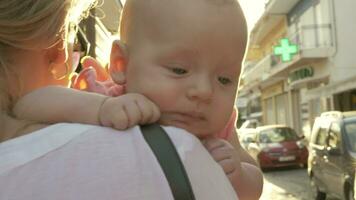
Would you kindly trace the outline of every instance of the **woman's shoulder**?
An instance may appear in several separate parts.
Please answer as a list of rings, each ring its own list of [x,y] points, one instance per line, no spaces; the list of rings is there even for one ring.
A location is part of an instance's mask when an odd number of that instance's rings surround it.
[[[161,126],[167,133],[172,140],[176,140],[178,141],[185,142],[189,141],[195,143],[200,143],[200,141],[196,136],[191,133],[186,131],[186,130],[180,128],[169,126]]]

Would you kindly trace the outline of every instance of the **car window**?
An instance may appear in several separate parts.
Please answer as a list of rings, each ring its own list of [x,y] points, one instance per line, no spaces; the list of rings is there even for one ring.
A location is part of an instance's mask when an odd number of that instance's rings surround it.
[[[253,137],[251,136],[244,136],[242,139],[243,142],[250,142],[251,141]]]
[[[286,141],[294,141],[298,140],[298,137],[294,130],[290,128],[274,128],[270,129],[264,130],[260,132],[259,141],[262,143],[276,143]]]
[[[333,148],[337,148],[339,143],[340,131],[340,126],[336,123],[332,123],[330,129],[328,140],[328,146],[332,147]]]
[[[347,140],[350,147],[350,150],[354,152],[356,152],[356,122],[350,122],[345,124],[345,132],[348,139]]]
[[[326,145],[327,131],[327,129],[325,128],[320,128],[317,134],[317,135],[316,139],[315,144],[319,145],[324,146]]]

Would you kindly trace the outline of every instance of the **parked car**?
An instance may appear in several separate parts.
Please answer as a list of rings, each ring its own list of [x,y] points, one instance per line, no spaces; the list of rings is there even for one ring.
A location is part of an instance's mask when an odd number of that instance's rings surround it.
[[[252,138],[256,135],[254,134],[256,131],[256,127],[258,124],[259,123],[255,120],[246,120],[241,126],[241,127],[237,129],[238,134],[239,136],[240,144],[241,144],[243,148],[247,149],[247,148],[250,142],[251,144]]]
[[[247,150],[250,154],[253,157],[257,160],[259,164],[262,169],[276,167],[288,166],[295,165],[299,165],[306,166],[307,162],[308,154],[308,150],[304,141],[302,137],[298,136],[296,132],[291,128],[287,126],[283,125],[270,125],[268,126],[263,126],[256,128],[256,132],[252,142],[248,145]]]
[[[354,195],[353,196],[354,199],[356,199],[356,191],[355,193],[356,189],[356,179],[354,178],[353,191],[352,191]],[[356,176],[356,172],[355,171],[354,177],[355,177]]]
[[[310,155],[308,161],[308,172],[315,199],[318,200],[324,200],[328,196],[348,200],[354,200],[354,187],[356,155],[356,111],[352,112],[340,112],[335,111],[323,113],[315,120],[312,131],[310,145]]]
[[[250,143],[254,142],[255,139],[254,139],[256,135],[256,129],[253,129],[249,130],[249,132],[245,133],[239,135],[240,143],[243,148],[247,150]]]

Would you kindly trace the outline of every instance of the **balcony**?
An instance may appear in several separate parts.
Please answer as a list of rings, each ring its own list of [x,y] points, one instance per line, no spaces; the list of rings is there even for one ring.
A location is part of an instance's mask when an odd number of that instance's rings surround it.
[[[254,66],[249,70],[245,72],[242,76],[242,78],[244,81],[245,85],[248,85],[252,83],[258,83],[258,82],[263,80],[263,79],[267,74],[270,70],[272,61],[272,55],[268,55],[261,60]]]
[[[289,35],[289,40],[290,38],[291,43],[299,45],[299,52],[290,63],[282,63],[278,57],[272,55],[272,61],[271,68],[285,68],[293,64],[304,61],[310,59],[317,59],[328,58],[333,52],[335,47],[332,32],[331,24],[320,24],[316,25],[307,25],[301,26],[299,30]]]
[[[250,37],[250,44],[253,45],[259,45],[264,38],[272,31],[276,28],[276,26],[282,22],[282,21],[286,21],[286,16],[284,15],[269,15],[265,13],[259,20],[255,25],[255,26],[251,32]]]
[[[270,0],[266,5],[266,12],[270,14],[280,14],[284,15],[288,13],[300,0]]]
[[[330,56],[331,51],[333,50],[334,44],[332,32],[331,24],[317,24],[315,25],[305,25],[301,27],[299,31],[295,33],[290,36],[290,40],[294,43],[300,45],[300,58],[324,58]]]
[[[275,29],[277,25],[281,23],[284,20],[286,25],[287,23],[286,15],[293,9],[300,0],[269,0],[267,4],[265,6],[265,11],[264,13],[257,22],[251,32],[250,37],[251,45],[258,45],[268,34],[269,33]]]
[[[254,66],[249,70],[245,72],[242,76],[245,85],[260,84],[258,82],[266,80],[272,78],[271,77],[295,64],[313,59],[320,59],[327,58],[332,55],[332,53],[334,50],[335,46],[333,38],[331,24],[321,24],[317,25],[309,25],[303,26],[296,32],[292,34],[288,37],[290,39],[291,43],[298,44],[299,48],[299,53],[295,55],[293,60],[285,63],[281,62],[280,58],[275,56],[272,54],[268,55],[261,60]]]

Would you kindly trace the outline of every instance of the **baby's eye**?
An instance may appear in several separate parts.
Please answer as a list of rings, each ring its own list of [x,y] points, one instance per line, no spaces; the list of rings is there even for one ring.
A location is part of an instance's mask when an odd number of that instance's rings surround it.
[[[182,75],[187,73],[187,70],[181,68],[173,67],[175,68],[171,68],[172,72],[179,75]]]
[[[232,82],[229,78],[223,77],[219,77],[218,80],[221,84],[226,85],[231,83]]]

